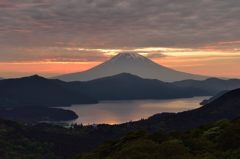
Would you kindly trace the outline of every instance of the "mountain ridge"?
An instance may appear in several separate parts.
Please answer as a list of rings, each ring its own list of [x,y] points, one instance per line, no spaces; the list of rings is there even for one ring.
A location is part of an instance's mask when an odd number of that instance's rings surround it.
[[[197,89],[200,89],[207,90],[213,93],[218,93],[222,91],[232,90],[238,88],[240,88],[240,79],[229,79],[211,78],[207,78],[209,79],[201,80],[186,80],[173,82],[174,85],[182,87],[193,87]]]
[[[170,83],[154,79],[145,79],[141,77],[127,73],[121,73],[121,74],[110,76],[84,82],[69,82],[68,85],[73,89],[79,90],[83,90],[94,98],[98,100],[129,100],[136,99],[134,100],[141,99],[163,99],[184,98],[188,98],[196,96],[200,96],[209,95],[207,91],[202,91],[201,89],[183,88]]]
[[[213,78],[208,79],[204,80],[188,80],[173,82],[165,82],[155,79],[146,79],[139,76],[126,73],[121,73],[116,75],[101,78],[88,81],[84,81],[66,82],[60,80],[54,79],[47,79],[38,75],[14,79],[3,80],[2,79],[0,83],[0,88],[4,88],[7,89],[7,87],[2,84],[6,81],[16,81],[20,82],[26,86],[29,85],[32,87],[38,86],[40,81],[42,87],[38,88],[41,89],[48,86],[49,82],[63,89],[70,90],[76,92],[81,92],[84,94],[86,94],[92,98],[98,100],[112,100],[151,99],[164,99],[181,98],[199,96],[211,96],[217,94],[218,92],[230,90],[240,88],[240,80],[236,79],[228,80]],[[18,88],[19,82],[17,86],[15,83],[16,88]],[[13,88],[12,85],[8,87]],[[148,92],[146,95],[146,91]]]
[[[52,80],[36,75],[31,76],[13,79],[6,79],[0,81],[0,105],[21,106],[41,106],[45,107],[54,106],[67,106],[72,104],[89,103],[95,103],[96,101],[90,98],[90,97],[79,90],[78,91],[74,91],[64,87],[60,83],[63,81],[56,80]]]

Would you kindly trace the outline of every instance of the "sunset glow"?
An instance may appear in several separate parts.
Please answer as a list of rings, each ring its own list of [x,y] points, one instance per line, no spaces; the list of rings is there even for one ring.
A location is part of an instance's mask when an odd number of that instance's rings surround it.
[[[126,1],[75,1],[67,2],[62,0],[52,1],[54,0],[46,1],[0,1],[0,18],[1,22],[0,29],[0,77],[16,77],[34,74],[39,74],[49,77],[62,74],[74,72],[80,72],[93,67],[109,59],[115,55],[122,52],[136,52],[147,57],[160,64],[178,70],[198,74],[229,77],[240,77],[240,55],[239,8],[226,1],[207,0],[194,2],[194,3],[178,1],[171,2],[151,1],[146,2]],[[222,8],[226,9],[224,12]]]

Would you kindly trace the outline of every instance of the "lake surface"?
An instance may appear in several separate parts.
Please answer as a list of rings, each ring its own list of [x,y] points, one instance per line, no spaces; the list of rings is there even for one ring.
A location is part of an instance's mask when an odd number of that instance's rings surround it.
[[[177,99],[165,100],[141,100],[119,101],[103,101],[97,104],[78,105],[74,105],[70,107],[66,107],[62,108],[74,111],[80,118],[70,122],[74,123],[87,125],[88,124],[100,124],[104,123],[109,124],[117,124],[126,122],[139,120],[144,118],[145,119],[155,114],[163,112],[179,112],[194,109],[202,106],[199,104],[202,100],[210,98],[208,97],[196,97],[192,98]]]

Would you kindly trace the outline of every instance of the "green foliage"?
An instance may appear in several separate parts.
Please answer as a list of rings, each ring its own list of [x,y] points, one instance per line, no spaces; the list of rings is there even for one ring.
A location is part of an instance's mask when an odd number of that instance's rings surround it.
[[[106,144],[100,147],[96,151],[86,154],[82,155],[77,159],[137,159],[141,158],[148,159],[236,159],[240,158],[240,120],[230,121],[224,120],[218,122],[183,133],[166,134],[162,132],[158,132],[153,134],[149,134],[141,132],[136,132],[132,133],[121,139],[117,141]]]
[[[52,159],[55,157],[53,153],[51,151],[52,146],[51,145],[47,143],[39,142],[32,140],[22,134],[26,134],[26,130],[21,126],[17,124],[11,122],[5,123],[1,122],[0,125],[0,150],[1,158],[8,159],[41,159],[44,157],[48,159]]]
[[[89,153],[82,154],[81,151],[90,149],[84,143],[90,142],[88,138],[84,138],[91,133],[92,141],[100,137],[105,138],[101,132],[96,130],[96,134],[90,126],[77,126],[75,125],[68,129],[62,128],[62,127],[45,124],[34,126],[23,126],[14,122],[2,121],[0,119],[0,158],[7,159],[73,159],[71,158],[80,159],[156,159],[236,159],[240,158],[240,120],[229,121],[225,120],[206,125],[190,131],[181,133],[176,132],[172,133],[165,133],[161,131],[153,133],[148,133],[144,131],[134,131],[116,140],[108,142],[99,146],[96,150]],[[107,133],[108,126],[104,127],[104,129]]]

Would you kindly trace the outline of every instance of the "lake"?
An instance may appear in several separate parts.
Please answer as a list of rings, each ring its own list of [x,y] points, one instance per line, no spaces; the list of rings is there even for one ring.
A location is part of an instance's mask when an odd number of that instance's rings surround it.
[[[97,104],[75,105],[69,107],[65,107],[62,109],[72,110],[80,117],[70,123],[74,123],[87,125],[90,124],[103,124],[101,123],[110,124],[117,124],[126,122],[139,120],[144,118],[145,119],[157,113],[166,112],[179,112],[194,109],[202,106],[199,104],[202,100],[210,98],[208,97],[196,97],[192,98],[177,99],[165,100],[139,100],[117,101],[103,101]]]

